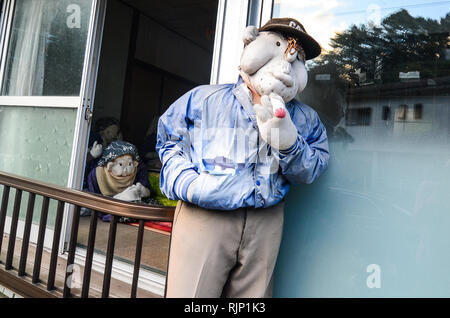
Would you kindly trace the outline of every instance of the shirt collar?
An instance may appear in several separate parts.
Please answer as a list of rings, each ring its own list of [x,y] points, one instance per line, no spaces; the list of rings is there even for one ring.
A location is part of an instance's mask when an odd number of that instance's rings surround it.
[[[252,100],[250,91],[246,85],[240,75],[238,79],[238,80],[233,89],[233,93],[237,99],[248,115],[255,125],[257,125],[256,116],[256,115],[253,108]]]

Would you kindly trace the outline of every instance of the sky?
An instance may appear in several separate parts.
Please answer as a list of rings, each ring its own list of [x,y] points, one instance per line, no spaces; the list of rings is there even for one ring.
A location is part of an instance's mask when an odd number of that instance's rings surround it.
[[[407,10],[413,16],[419,16],[427,18],[439,19],[450,12],[450,1],[426,0],[348,0],[274,0],[273,17],[291,17],[296,19],[303,24],[307,32],[320,43],[324,49],[329,49],[329,40],[335,33],[346,29],[353,24],[357,25],[371,21],[379,24],[383,18],[403,8]]]

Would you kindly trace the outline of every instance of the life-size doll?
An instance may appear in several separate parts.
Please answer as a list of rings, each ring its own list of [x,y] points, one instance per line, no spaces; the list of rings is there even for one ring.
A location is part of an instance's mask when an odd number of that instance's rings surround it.
[[[90,192],[96,193],[126,201],[137,201],[150,196],[150,188],[146,166],[141,163],[136,147],[128,142],[120,141],[112,141],[103,151],[102,156],[99,161],[97,167],[91,170],[88,176],[88,187]],[[110,215],[102,214],[100,216],[103,221],[110,221]]]
[[[327,167],[329,156],[326,131],[316,112],[308,106],[293,98],[306,87],[307,77],[305,61],[319,55],[321,50],[319,45],[294,18],[271,19],[260,29],[250,26],[244,32],[244,49],[239,67],[241,74],[236,84],[207,85],[194,88],[172,104],[159,120],[157,148],[162,164],[160,189],[171,199],[180,199],[175,211],[168,272],[167,297],[268,297],[272,295],[272,277],[282,235],[284,199],[291,185],[311,183],[319,177]],[[303,212],[300,204],[298,213]]]

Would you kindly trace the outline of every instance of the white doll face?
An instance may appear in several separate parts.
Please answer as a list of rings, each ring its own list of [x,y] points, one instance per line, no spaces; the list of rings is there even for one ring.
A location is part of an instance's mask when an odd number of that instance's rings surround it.
[[[294,50],[285,54],[288,45],[288,41],[281,34],[273,32],[264,32],[258,33],[254,27],[248,27],[244,34],[244,40],[247,44],[244,49],[241,59],[240,69],[248,75],[252,85],[260,95],[267,95],[274,93],[282,97],[286,103],[291,100],[306,87],[307,81],[307,72],[304,63],[298,55],[298,52]]]
[[[125,155],[115,159],[114,161],[108,163],[107,166],[107,170],[114,176],[120,177],[118,176],[125,177],[131,175],[135,172],[138,165],[138,162],[134,160],[133,159],[131,155]]]

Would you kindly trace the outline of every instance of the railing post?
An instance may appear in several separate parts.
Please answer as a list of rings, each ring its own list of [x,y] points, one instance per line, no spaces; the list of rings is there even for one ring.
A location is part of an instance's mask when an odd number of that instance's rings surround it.
[[[79,224],[80,214],[80,206],[76,205],[72,217],[72,223],[70,239],[69,246],[67,264],[64,284],[63,297],[67,298],[71,297],[71,284],[75,254],[77,241]]]
[[[47,197],[43,198],[42,206],[39,229],[38,232],[38,237],[35,255],[34,266],[33,270],[32,283],[35,284],[39,283],[40,279],[39,280],[43,248],[48,214],[49,202],[50,199]]]
[[[114,253],[115,242],[118,219],[118,217],[113,215],[111,217],[111,222],[109,231],[109,235],[107,249],[105,268],[103,283],[102,298],[108,298],[109,296],[111,276]]]
[[[29,241],[31,232],[33,213],[34,213],[35,197],[35,193],[29,193],[27,212],[25,222],[23,238],[22,243],[21,255],[20,260],[18,274],[20,276],[25,276],[26,264],[28,253]]]
[[[1,253],[4,230],[6,217],[8,204],[9,199],[10,187],[5,185],[3,188],[2,204],[0,210],[0,255]]]
[[[18,222],[20,210],[21,201],[22,197],[22,190],[18,189],[16,189],[15,202],[14,200],[13,214],[12,216],[10,232],[8,245],[7,256],[5,264],[5,268],[6,270],[10,270],[13,268],[12,265],[14,254]]]
[[[140,219],[139,224],[138,235],[137,237],[136,250],[133,276],[131,292],[131,298],[136,298],[138,283],[139,274],[141,261],[142,247],[143,243],[144,229],[145,221]]]
[[[84,298],[89,298],[89,291],[91,274],[93,257],[95,244],[95,240],[97,227],[98,214],[97,211],[92,211],[91,215],[89,231],[88,242],[86,257],[84,273],[82,290],[81,297]]]
[[[48,277],[47,286],[47,290],[50,291],[55,289],[54,285],[56,272],[57,260],[59,244],[61,234],[64,206],[65,203],[62,201],[58,201],[58,205],[57,210],[55,222],[54,232],[52,246],[50,262]]]

